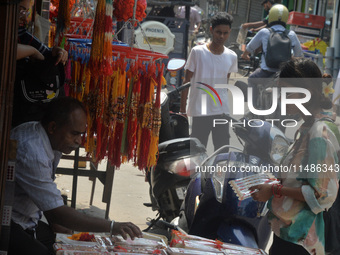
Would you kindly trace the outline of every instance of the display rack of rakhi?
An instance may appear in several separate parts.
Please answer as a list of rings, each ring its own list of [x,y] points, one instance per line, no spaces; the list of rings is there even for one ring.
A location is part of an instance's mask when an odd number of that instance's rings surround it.
[[[279,183],[279,180],[274,177],[271,173],[260,173],[262,174],[257,174],[251,175],[241,178],[229,181],[229,183],[233,189],[240,201],[244,200],[245,199],[250,198],[252,193],[256,192],[256,190],[252,191],[249,190],[250,187],[261,184],[275,184]]]
[[[112,44],[112,14],[113,4],[112,0],[98,0],[96,9],[92,40],[85,43],[70,45],[69,50],[71,62],[68,66],[68,77],[70,81],[69,91],[70,95],[84,102],[87,110],[88,121],[87,134],[85,141],[85,149],[97,162],[106,157],[111,165],[119,168],[122,163],[132,160],[139,169],[155,166],[157,160],[158,140],[160,125],[160,91],[164,80],[163,75],[164,65],[161,60],[169,56],[158,53],[115,44]]]
[[[98,74],[94,74],[89,71],[89,64],[91,49],[91,40],[69,39],[69,52],[70,60],[67,66],[67,72],[66,76],[69,80],[66,90],[69,95],[83,101],[88,111],[88,127],[85,147],[86,151],[92,154],[98,162],[106,156],[112,165],[119,167],[121,163],[132,160],[141,169],[155,165],[158,146],[158,137],[160,125],[160,92],[161,86],[164,82],[163,73],[164,66],[159,59],[168,58],[165,55],[144,50],[131,48],[120,44],[112,46],[112,75],[103,77]]]

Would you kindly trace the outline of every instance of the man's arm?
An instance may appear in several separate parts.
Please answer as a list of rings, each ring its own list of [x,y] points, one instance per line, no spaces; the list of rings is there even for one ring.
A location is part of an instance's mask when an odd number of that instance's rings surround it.
[[[45,216],[50,223],[57,224],[76,231],[97,232],[110,232],[111,225],[111,221],[99,218],[89,216],[79,212],[74,209],[64,205],[45,212],[44,213]],[[120,234],[125,240],[128,234],[133,240],[136,237],[142,237],[142,233],[140,229],[135,225],[129,222],[114,222],[113,229],[112,233],[116,235]]]
[[[259,27],[251,30],[253,31],[251,32],[257,32],[261,30],[262,29],[267,27],[266,23],[265,25]]]
[[[249,61],[250,60],[250,56],[249,56],[250,54],[251,53],[246,50],[242,53],[241,58],[242,58]]]
[[[264,30],[259,31],[251,40],[247,45],[245,52],[241,55],[242,58],[248,60],[250,60],[249,54],[251,54],[255,52],[259,47],[262,47],[262,40],[265,35],[267,29],[262,29]]]
[[[294,34],[292,38],[293,53],[294,57],[303,57],[303,52],[300,42],[295,33],[294,31]],[[292,30],[291,32],[293,32]]]
[[[242,28],[246,28],[244,29],[251,28],[256,28],[266,25],[263,21],[260,21],[256,22],[246,23],[242,24]]]
[[[181,97],[180,112],[182,113],[186,113],[186,109],[187,99],[189,88],[187,88],[181,92]],[[185,74],[185,78],[183,82],[183,84],[190,82],[191,79],[194,73],[195,72],[192,72],[187,69]]]
[[[196,24],[197,27],[195,29],[194,33],[198,33],[201,25],[201,22],[197,23]]]
[[[194,15],[194,20],[195,28],[194,33],[198,33],[199,31],[199,29],[201,25],[201,19],[202,21],[200,13],[193,7],[191,7],[191,10],[190,15]]]

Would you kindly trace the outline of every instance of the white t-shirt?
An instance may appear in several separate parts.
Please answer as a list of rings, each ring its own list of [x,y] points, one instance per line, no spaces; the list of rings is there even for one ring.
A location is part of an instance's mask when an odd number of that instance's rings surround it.
[[[187,109],[187,116],[202,116],[206,111],[206,115],[212,115],[229,114],[228,97],[228,93],[227,89],[220,88],[216,88],[217,95],[209,86],[215,88],[217,84],[227,84],[228,80],[228,73],[234,72],[238,72],[237,57],[236,53],[224,46],[224,51],[221,55],[216,55],[210,52],[205,43],[204,45],[195,46],[191,51],[186,64],[185,69],[194,73],[191,82],[191,86],[189,91]],[[206,107],[202,107],[202,98],[204,98],[203,102],[206,101]],[[220,101],[218,97],[222,100]]]

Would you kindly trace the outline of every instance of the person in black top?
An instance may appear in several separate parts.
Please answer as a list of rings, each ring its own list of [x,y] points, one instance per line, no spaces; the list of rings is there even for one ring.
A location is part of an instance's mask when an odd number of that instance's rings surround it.
[[[56,57],[56,64],[61,63],[66,64],[68,57],[68,53],[63,48],[57,47],[49,48],[38,39],[31,34],[26,30],[27,18],[29,14],[30,0],[22,0],[19,4],[19,21],[18,38],[18,42],[17,59],[21,59],[27,57],[37,58],[37,59],[41,60],[47,57]]]

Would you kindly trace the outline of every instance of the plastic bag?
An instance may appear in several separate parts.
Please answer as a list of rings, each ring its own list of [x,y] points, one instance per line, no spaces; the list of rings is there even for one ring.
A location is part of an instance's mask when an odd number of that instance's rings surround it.
[[[241,45],[244,44],[247,37],[247,34],[248,30],[244,28],[241,27],[239,31],[238,36],[236,40],[237,43]]]
[[[309,51],[313,51],[318,50],[321,54],[325,56],[326,51],[328,46],[327,43],[319,38],[315,38],[315,39],[308,41],[302,44],[307,47]]]

